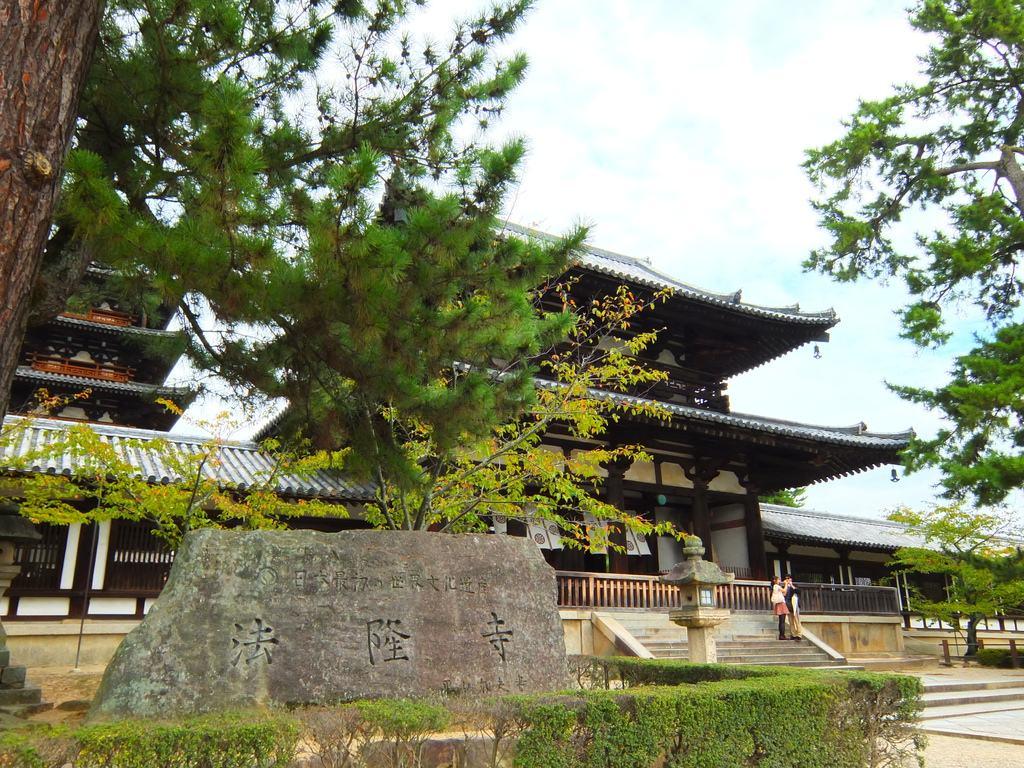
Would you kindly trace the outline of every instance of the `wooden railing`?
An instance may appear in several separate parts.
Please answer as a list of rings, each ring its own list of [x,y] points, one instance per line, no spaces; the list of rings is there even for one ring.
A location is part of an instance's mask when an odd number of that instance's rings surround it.
[[[681,606],[679,588],[660,581],[659,577],[648,576],[558,571],[557,578],[559,608],[599,608],[621,610],[668,610]],[[814,614],[900,615],[899,605],[895,588],[802,583],[797,585],[800,591],[801,613]],[[770,612],[770,588],[764,581],[738,581],[718,588],[718,606],[738,612]]]
[[[678,587],[663,583],[656,577],[650,576],[557,571],[558,605],[564,608],[593,608],[665,610],[682,606]]]
[[[118,382],[130,382],[134,375],[134,369],[114,364],[102,365],[95,363],[33,353],[29,357],[30,366],[36,370],[72,376],[106,380]]]
[[[62,316],[83,320],[122,327],[132,326],[133,322],[133,318],[126,313],[113,310],[107,310],[94,308],[90,308],[86,313],[62,312]]]

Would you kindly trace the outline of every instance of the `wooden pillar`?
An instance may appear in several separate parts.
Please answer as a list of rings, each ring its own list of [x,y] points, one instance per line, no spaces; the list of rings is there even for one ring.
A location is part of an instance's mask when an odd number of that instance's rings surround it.
[[[685,475],[693,484],[692,516],[693,520],[694,534],[702,540],[705,549],[704,560],[713,561],[713,547],[708,498],[708,490],[710,482],[718,475],[719,471],[716,465],[705,459],[698,458],[688,465],[683,465]]]
[[[607,502],[622,512],[625,506],[623,483],[624,477],[627,467],[618,462],[607,466],[608,475],[606,482]],[[625,551],[618,551],[609,548],[609,564],[612,572],[625,574],[630,572],[629,558]],[[620,525],[612,525],[610,532],[610,542],[624,549],[626,544],[625,531]]]
[[[709,561],[713,560],[713,550],[710,519],[710,512],[708,504],[708,483],[701,478],[694,479],[693,510],[694,534],[702,540],[705,550],[704,559]]]
[[[853,584],[852,574],[850,570],[850,562],[849,560],[850,550],[846,548],[835,548],[839,555],[840,584]]]
[[[783,577],[788,574],[792,574],[788,553],[789,545],[780,543],[781,544],[777,544],[778,553],[778,559],[780,571],[779,576]]]
[[[744,501],[745,521],[749,565],[753,578],[758,580],[767,578],[767,560],[763,527],[760,513],[759,500],[757,493],[749,489]]]

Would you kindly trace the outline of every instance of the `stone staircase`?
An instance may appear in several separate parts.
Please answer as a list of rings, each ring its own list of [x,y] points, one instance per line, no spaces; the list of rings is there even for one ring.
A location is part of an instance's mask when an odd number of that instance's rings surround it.
[[[718,661],[725,664],[776,665],[799,667],[840,669],[860,669],[864,667],[848,664],[844,658],[837,659],[809,641],[778,640],[774,622],[767,617],[734,615],[729,621],[728,632],[721,631],[717,638]],[[688,660],[686,630],[672,623],[666,613],[616,612],[613,617],[656,658]]]
[[[1024,678],[1017,679],[949,681],[931,682],[926,678],[924,684],[923,702],[925,708],[921,716],[924,726],[928,725],[927,721],[951,717],[1024,709]]]
[[[51,705],[42,702],[42,694],[39,687],[26,682],[26,667],[10,665],[10,652],[0,640],[0,713],[19,716],[49,708]]]

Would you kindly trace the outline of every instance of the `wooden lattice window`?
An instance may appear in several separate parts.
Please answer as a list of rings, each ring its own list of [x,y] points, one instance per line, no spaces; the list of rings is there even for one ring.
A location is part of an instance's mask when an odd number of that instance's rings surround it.
[[[40,541],[18,544],[15,551],[15,563],[21,567],[21,571],[12,583],[12,590],[22,589],[33,590],[51,590],[59,588],[68,532],[68,527],[42,523],[36,526],[42,537]]]
[[[153,526],[148,523],[112,520],[104,587],[106,590],[147,592],[161,590],[167,578],[175,553],[159,539],[153,535]]]

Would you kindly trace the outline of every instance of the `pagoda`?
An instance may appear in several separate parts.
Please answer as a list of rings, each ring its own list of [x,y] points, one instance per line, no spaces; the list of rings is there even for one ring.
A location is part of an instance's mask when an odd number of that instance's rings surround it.
[[[11,391],[9,412],[13,414],[38,414],[44,394],[58,400],[49,417],[167,431],[178,419],[179,411],[165,407],[161,400],[172,402],[182,410],[196,397],[192,389],[168,386],[164,383],[182,351],[182,332],[168,328],[174,316],[173,310],[159,305],[147,312],[139,302],[128,299],[114,287],[114,274],[98,266],[88,270],[83,287],[69,304],[69,309],[43,325],[28,328]]]

